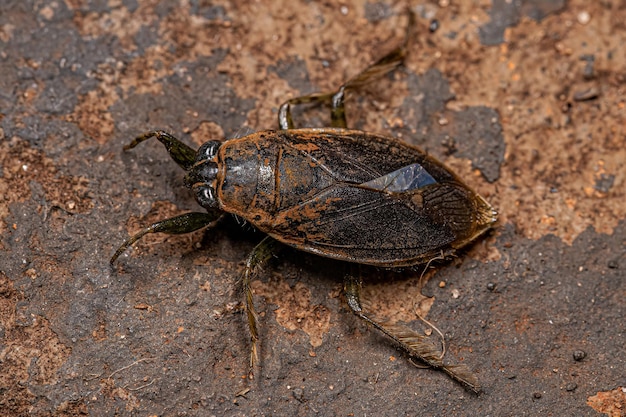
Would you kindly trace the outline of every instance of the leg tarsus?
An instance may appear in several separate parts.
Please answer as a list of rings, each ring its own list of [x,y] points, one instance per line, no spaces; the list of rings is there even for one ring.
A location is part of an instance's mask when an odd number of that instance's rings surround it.
[[[349,306],[354,314],[373,326],[392,339],[399,346],[412,357],[421,361],[434,368],[440,369],[472,391],[477,394],[481,392],[480,384],[474,374],[464,365],[452,365],[444,363],[441,351],[429,341],[427,337],[420,334],[404,326],[382,322],[376,320],[364,311],[360,298],[361,280],[351,275],[344,277],[344,292]]]
[[[306,104],[325,104],[330,105],[334,93],[316,93],[308,95],[296,97],[285,101],[279,108],[278,116],[279,128],[283,130],[289,129],[293,129],[294,125],[291,113],[291,106]]]
[[[125,240],[122,244],[116,251],[110,260],[111,266],[125,250],[140,239],[147,234],[152,233],[183,234],[193,232],[206,226],[218,219],[223,214],[219,213],[209,213],[193,212],[177,216],[157,222],[151,225]]]
[[[258,356],[257,347],[259,338],[258,331],[258,315],[254,307],[253,294],[251,286],[252,279],[258,272],[272,257],[280,249],[280,243],[267,235],[252,251],[247,258],[244,271],[242,275],[242,284],[244,295],[244,305],[248,321],[249,329],[250,333],[251,347],[248,376],[252,380],[254,376],[254,369]]]

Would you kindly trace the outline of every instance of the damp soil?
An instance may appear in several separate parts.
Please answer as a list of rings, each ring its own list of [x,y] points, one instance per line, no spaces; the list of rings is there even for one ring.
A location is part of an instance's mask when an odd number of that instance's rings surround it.
[[[375,314],[437,338],[420,316],[442,331],[450,360],[467,365],[479,378],[484,393],[474,395],[439,371],[415,367],[386,338],[351,314],[341,293],[345,264],[286,249],[252,282],[260,318],[260,364],[252,381],[246,379],[250,344],[239,285],[244,259],[263,236],[237,219],[227,218],[212,229],[183,236],[147,236],[110,267],[108,260],[124,239],[148,224],[198,207],[183,185],[183,174],[156,140],[124,153],[121,147],[146,130],[165,129],[192,146],[276,127],[277,107],[289,97],[333,89],[401,41],[407,21],[404,3],[347,1],[341,3],[300,1],[66,1],[0,3],[0,415],[39,415],[356,416],[371,415],[624,416],[626,408],[626,166],[626,54],[626,7],[622,1],[445,1],[411,4],[417,20],[405,63],[397,71],[349,95],[346,105],[349,127],[391,135],[427,150],[450,166],[499,210],[498,227],[456,257],[423,269],[391,271],[363,268],[364,294]],[[298,126],[327,126],[328,113],[315,107],[295,112]]]

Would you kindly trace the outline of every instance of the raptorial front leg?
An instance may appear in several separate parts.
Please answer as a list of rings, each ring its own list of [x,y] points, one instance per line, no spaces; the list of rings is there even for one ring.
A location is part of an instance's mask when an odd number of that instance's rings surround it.
[[[253,278],[264,265],[280,250],[281,244],[273,238],[266,236],[252,251],[247,258],[244,271],[242,275],[242,284],[244,296],[244,305],[249,327],[251,344],[250,360],[249,365],[249,379],[253,379],[254,375],[254,367],[258,358],[257,347],[259,337],[258,334],[258,315],[254,307],[253,294],[251,287],[251,282]]]
[[[193,212],[184,214],[157,222],[151,225],[125,240],[122,244],[116,251],[110,260],[110,264],[113,264],[120,255],[129,247],[147,234],[152,233],[181,234],[189,233],[200,229],[207,226],[218,219],[223,213],[219,212],[211,213]]]
[[[171,158],[182,168],[187,171],[193,166],[196,158],[196,150],[188,146],[172,135],[161,130],[147,132],[137,137],[122,149],[127,150],[134,148],[140,143],[154,137],[164,145]]]
[[[442,351],[430,341],[428,337],[420,334],[405,326],[378,321],[369,314],[365,312],[360,298],[361,282],[360,277],[355,277],[351,275],[347,275],[344,279],[344,292],[349,306],[356,315],[389,337],[410,356],[419,360],[434,368],[440,369],[472,391],[477,394],[481,392],[480,385],[476,377],[466,366],[461,364],[455,365],[444,363]]]

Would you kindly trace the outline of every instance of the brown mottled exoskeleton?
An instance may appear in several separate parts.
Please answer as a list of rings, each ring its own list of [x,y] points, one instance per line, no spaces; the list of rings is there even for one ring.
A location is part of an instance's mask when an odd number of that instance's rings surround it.
[[[346,128],[344,94],[392,70],[401,63],[406,52],[408,35],[404,43],[333,92],[288,99],[279,109],[279,130],[264,130],[244,137],[222,141],[208,141],[196,151],[164,131],[150,131],[138,137],[123,149],[129,149],[153,137],[163,143],[173,160],[186,171],[185,182],[206,212],[191,212],[155,223],[126,240],[113,255],[111,264],[130,246],[147,233],[183,234],[195,231],[211,224],[227,212],[243,218],[268,236],[259,243],[248,257],[243,274],[244,303],[251,335],[250,376],[256,360],[258,335],[257,320],[250,283],[260,266],[268,262],[282,244],[318,255],[354,263],[389,268],[405,267],[426,263],[435,258],[450,255],[488,230],[496,220],[496,212],[490,205],[444,165],[417,148],[385,136]],[[412,357],[442,370],[475,392],[481,391],[477,379],[465,366],[444,364],[441,352],[423,336],[405,327],[380,321],[363,308],[360,298],[361,279],[349,274],[344,279],[344,289],[348,304],[354,313],[391,338]],[[321,103],[331,107],[331,128],[294,129],[290,106],[304,103]]]

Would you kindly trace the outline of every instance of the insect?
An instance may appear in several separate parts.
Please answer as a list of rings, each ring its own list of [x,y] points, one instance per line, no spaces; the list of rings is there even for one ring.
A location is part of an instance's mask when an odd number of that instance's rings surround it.
[[[258,320],[250,284],[255,275],[283,245],[318,255],[353,263],[388,268],[410,267],[452,254],[488,230],[496,220],[496,213],[489,203],[470,188],[443,164],[419,149],[389,137],[347,128],[344,104],[345,93],[389,72],[401,63],[406,53],[410,29],[402,44],[332,92],[314,94],[291,99],[282,104],[278,113],[279,129],[260,131],[243,137],[221,141],[210,140],[196,151],[165,131],[150,131],[136,138],[123,149],[127,150],[151,138],[159,140],[176,163],[186,171],[185,183],[205,211],[188,213],[154,223],[123,242],[111,259],[111,265],[129,247],[148,233],[184,234],[207,227],[227,213],[239,216],[267,235],[248,255],[242,277],[244,304],[251,337],[250,372],[251,377],[257,356]],[[420,334],[406,327],[381,321],[363,307],[360,296],[361,278],[351,273],[344,278],[344,292],[349,306],[356,315],[387,335],[412,357],[442,370],[475,392],[481,391],[477,379],[465,366],[444,364],[442,354]],[[321,104],[330,106],[331,127],[295,129],[290,107],[305,103]],[[410,15],[409,30],[415,19]]]

